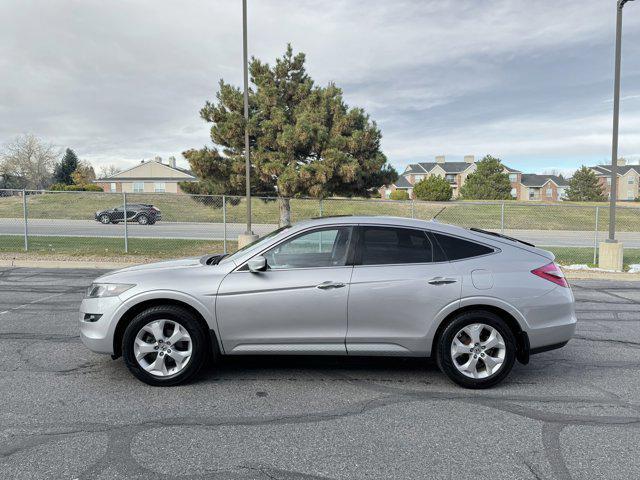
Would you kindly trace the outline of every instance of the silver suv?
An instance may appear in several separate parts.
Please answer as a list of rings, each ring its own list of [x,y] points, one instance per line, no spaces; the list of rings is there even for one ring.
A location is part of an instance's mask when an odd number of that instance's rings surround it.
[[[213,255],[126,268],[100,277],[89,287],[80,312],[81,339],[90,350],[122,357],[134,376],[151,385],[175,385],[195,375],[204,363],[221,355],[381,355],[434,357],[441,370],[456,384],[469,388],[487,388],[506,378],[516,359],[525,365],[532,354],[564,346],[574,334],[576,320],[573,295],[552,253],[508,237],[480,230],[470,230],[434,222],[388,217],[336,217],[311,220],[279,229],[229,256]]]

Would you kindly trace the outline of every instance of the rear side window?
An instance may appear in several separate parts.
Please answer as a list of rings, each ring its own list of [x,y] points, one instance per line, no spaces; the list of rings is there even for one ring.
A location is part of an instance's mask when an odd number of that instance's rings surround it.
[[[389,227],[361,227],[359,247],[361,265],[371,265],[433,262],[433,251],[431,243],[425,232],[418,230]]]
[[[448,260],[457,260],[475,257],[493,253],[494,249],[471,241],[447,235],[436,233],[432,233],[438,243],[443,250]]]

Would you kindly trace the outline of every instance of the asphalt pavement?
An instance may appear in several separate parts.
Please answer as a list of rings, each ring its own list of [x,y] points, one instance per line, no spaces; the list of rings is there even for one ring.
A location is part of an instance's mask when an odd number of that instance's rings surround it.
[[[161,221],[155,224],[142,226],[135,223],[128,224],[128,235],[132,238],[161,238],[211,240],[223,240],[226,231],[227,239],[234,239],[246,230],[246,223],[227,223],[226,228],[223,223],[174,222]],[[104,225],[92,220],[30,219],[28,226],[29,235],[40,236],[118,237],[124,237],[124,224]],[[594,231],[556,230],[505,229],[504,234],[538,245],[558,247],[567,246],[591,247],[607,238],[607,232],[601,231],[596,238]],[[3,235],[24,235],[24,225],[21,219],[0,218],[0,243]],[[617,237],[627,248],[640,248],[640,232],[616,232]],[[252,229],[259,235],[263,235],[277,228],[277,224],[253,224]]]
[[[576,336],[565,348],[536,355],[527,366],[517,364],[504,383],[488,391],[468,391],[452,385],[430,361],[374,358],[233,358],[206,370],[193,383],[173,388],[153,388],[133,379],[121,361],[90,352],[78,341],[77,310],[85,288],[99,272],[92,270],[15,269],[0,269],[0,465],[2,478],[21,479],[186,479],[523,479],[640,478],[640,283],[605,281],[573,281],[579,320]]]

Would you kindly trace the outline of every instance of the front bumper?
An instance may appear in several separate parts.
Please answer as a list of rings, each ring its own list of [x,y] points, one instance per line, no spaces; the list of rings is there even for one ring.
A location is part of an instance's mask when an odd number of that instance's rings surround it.
[[[86,298],[81,302],[79,317],[80,337],[83,344],[92,351],[99,353],[114,354],[113,342],[115,327],[114,315],[120,305],[122,305],[122,300],[117,297],[95,298]],[[93,322],[84,321],[85,314],[98,314],[102,315],[97,321]]]

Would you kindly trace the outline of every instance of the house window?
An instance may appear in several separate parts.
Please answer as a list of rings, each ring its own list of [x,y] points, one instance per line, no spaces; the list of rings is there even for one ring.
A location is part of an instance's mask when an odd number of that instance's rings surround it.
[[[510,174],[509,175],[509,181],[512,183],[516,183],[517,181],[517,174],[512,174],[514,173]]]
[[[456,176],[453,174],[447,174],[445,177],[448,182],[451,183],[455,183],[456,181]]]
[[[154,192],[159,193],[163,193],[166,191],[164,182],[156,182],[154,185]]]
[[[532,200],[536,199],[536,190],[532,188],[530,188],[529,191],[529,199]]]
[[[628,191],[627,194],[627,199],[630,200],[634,200],[635,196],[634,198],[634,193],[632,191]]]
[[[551,188],[547,188],[546,191],[546,196],[548,197],[552,197],[553,192]]]
[[[628,183],[629,185],[633,185],[634,183],[634,177],[630,176],[628,179]]]
[[[117,186],[115,182],[111,182],[110,185],[110,192],[116,192],[117,190]]]
[[[611,185],[611,178],[609,178],[611,177],[607,178],[607,184],[610,185]]]
[[[516,198],[517,194],[517,192],[516,188],[512,188],[510,193],[513,198]]]
[[[142,193],[144,190],[144,182],[134,182],[133,187],[133,192],[136,193]]]

